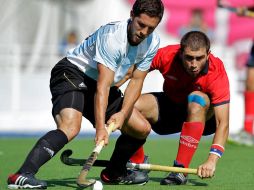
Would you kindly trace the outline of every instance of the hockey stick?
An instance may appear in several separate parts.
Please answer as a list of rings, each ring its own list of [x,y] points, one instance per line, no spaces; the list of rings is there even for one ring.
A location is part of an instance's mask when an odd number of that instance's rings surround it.
[[[237,8],[229,5],[226,5],[221,2],[221,0],[217,0],[217,5],[219,8],[223,8],[229,10],[229,11],[237,13]],[[242,16],[254,17],[254,12],[249,10],[245,10],[244,13],[244,15]]]
[[[181,173],[196,174],[197,176],[197,169],[188,168],[176,167],[164,166],[160,165],[148,164],[139,164],[131,163],[127,163],[127,168],[133,169],[137,169],[153,171],[157,171],[172,172]]]
[[[186,168],[176,167],[164,166],[160,165],[148,164],[143,164],[127,163],[126,167],[130,169],[139,169],[153,171],[158,171],[173,172],[180,173],[197,174],[197,169]],[[65,150],[61,155],[61,160],[64,164],[72,166],[77,166],[82,165],[88,160],[84,159],[71,158],[69,157],[72,153],[72,151],[70,150]],[[108,160],[96,160],[93,165],[94,166],[102,167],[106,167],[109,162]]]
[[[68,149],[64,151],[63,151],[60,158],[63,164],[64,163],[65,165],[74,166],[83,166],[87,160],[88,159],[83,159],[73,158],[69,157],[72,155],[72,150]],[[102,167],[106,167],[109,162],[108,160],[96,160],[93,165],[94,166]]]
[[[86,179],[88,173],[91,168],[96,160],[104,145],[104,140],[102,140],[94,149],[90,156],[88,158],[83,166],[81,171],[77,179],[77,185],[80,187],[84,188],[88,187],[92,185],[97,181],[93,179]],[[107,128],[107,129],[109,136],[114,128],[114,123],[111,123]]]

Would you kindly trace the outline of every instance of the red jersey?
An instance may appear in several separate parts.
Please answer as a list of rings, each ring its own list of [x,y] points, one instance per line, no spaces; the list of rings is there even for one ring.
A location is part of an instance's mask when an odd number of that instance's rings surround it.
[[[211,102],[214,106],[229,103],[230,99],[229,84],[228,78],[223,64],[219,58],[215,57],[210,53],[209,58],[205,67],[200,74],[195,78],[191,77],[185,70],[182,64],[182,60],[180,58],[180,45],[170,45],[163,48],[160,48],[155,56],[151,65],[151,70],[159,70],[164,78],[163,90],[169,98],[173,101],[177,103],[187,103],[187,97],[191,92],[196,91],[201,91],[205,93],[209,96]]]

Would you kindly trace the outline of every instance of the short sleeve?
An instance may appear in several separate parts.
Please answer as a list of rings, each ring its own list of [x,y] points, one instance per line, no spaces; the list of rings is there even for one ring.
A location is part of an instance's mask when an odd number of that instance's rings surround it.
[[[152,62],[159,48],[160,42],[160,41],[159,37],[156,36],[154,40],[155,41],[151,47],[151,48],[145,57],[141,62],[137,64],[137,69],[139,69],[141,71],[145,71],[149,70]]]
[[[221,105],[222,104],[229,103],[230,99],[230,95],[229,82],[225,69],[223,72],[219,73],[218,73],[217,77],[210,81],[211,82],[209,86],[209,90],[211,95],[211,103],[215,106]]]
[[[117,43],[114,39],[114,37],[113,35],[109,33],[110,34],[106,34],[98,35],[97,38],[98,38],[96,41],[96,52],[94,57],[93,60],[100,63],[104,65],[110,69],[115,72],[117,68],[117,61],[119,58],[119,50],[116,48],[118,47]]]

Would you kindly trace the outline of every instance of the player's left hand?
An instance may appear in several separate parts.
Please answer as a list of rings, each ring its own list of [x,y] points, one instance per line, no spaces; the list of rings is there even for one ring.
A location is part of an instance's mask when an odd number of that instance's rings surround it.
[[[117,130],[118,128],[120,131],[124,123],[125,119],[125,115],[120,111],[121,112],[118,112],[112,115],[108,121],[107,122],[108,125],[113,122],[114,122],[114,127],[113,131]]]
[[[209,160],[207,160],[207,161],[198,167],[198,176],[201,178],[212,178],[214,175],[216,168],[216,162]]]

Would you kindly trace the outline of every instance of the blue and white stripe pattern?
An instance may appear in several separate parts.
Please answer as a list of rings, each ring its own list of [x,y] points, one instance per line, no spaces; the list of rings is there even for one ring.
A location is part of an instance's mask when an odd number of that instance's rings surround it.
[[[210,153],[210,154],[214,154],[221,158],[222,154],[223,156],[224,151],[224,147],[218,144],[214,144],[211,146]]]

